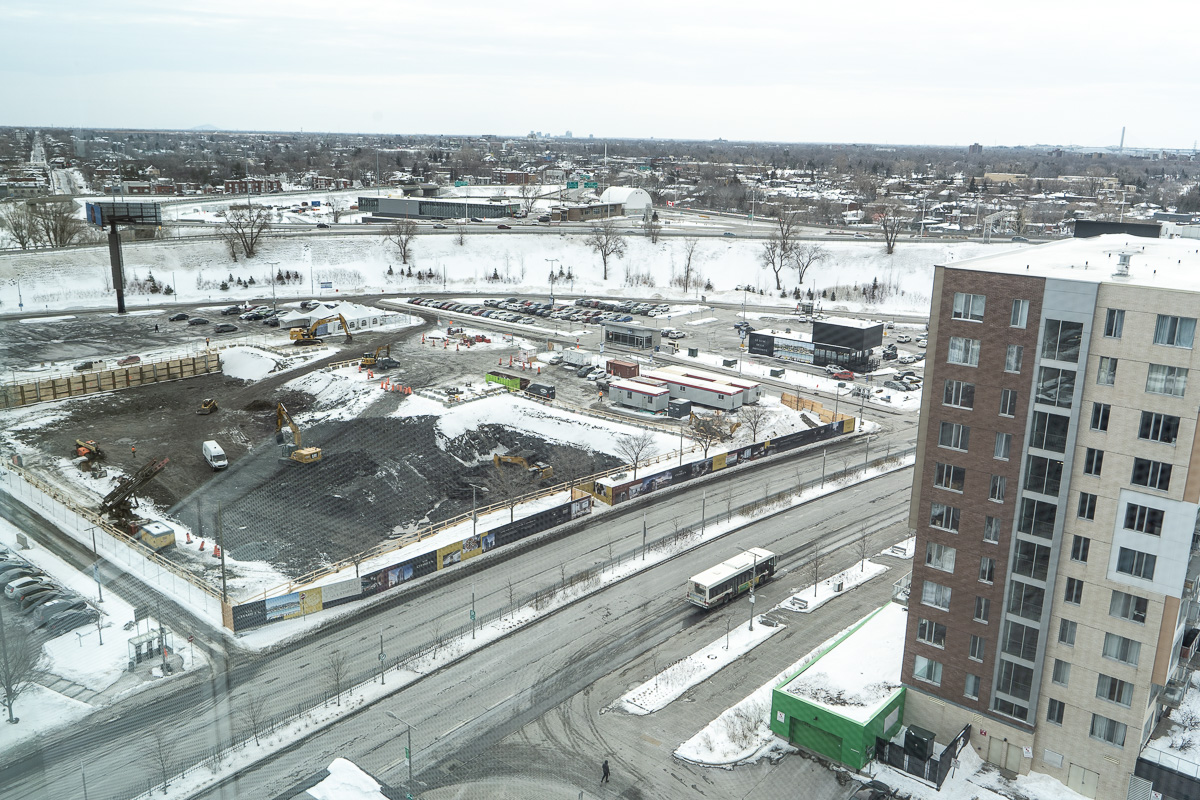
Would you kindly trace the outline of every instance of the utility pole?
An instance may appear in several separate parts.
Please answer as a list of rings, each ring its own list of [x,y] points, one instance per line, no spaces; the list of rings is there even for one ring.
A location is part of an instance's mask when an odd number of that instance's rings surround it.
[[[645,511],[643,514],[642,546],[643,551],[642,560],[645,561],[646,553],[647,528]]]
[[[470,618],[472,626],[472,640],[476,639],[475,624],[476,615],[475,606],[475,587],[473,583],[472,585]]]
[[[405,725],[407,730],[407,746],[405,749],[405,758],[408,768],[408,789],[412,788],[413,781],[411,743],[411,734],[412,726],[400,718],[390,711],[385,711],[385,714],[392,719]]]
[[[385,659],[384,644],[384,635],[383,630],[381,627],[380,636],[380,650],[379,654],[380,670],[380,683],[382,687],[384,685],[385,675],[384,663]]]
[[[217,543],[220,550],[221,582],[222,588],[222,602],[228,602],[227,585],[227,579],[225,553],[225,548],[223,542],[223,532],[222,509],[221,504],[218,502],[217,517]]]

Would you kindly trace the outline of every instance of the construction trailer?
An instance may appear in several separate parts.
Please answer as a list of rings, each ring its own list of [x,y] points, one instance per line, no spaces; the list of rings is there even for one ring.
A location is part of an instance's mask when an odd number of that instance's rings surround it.
[[[667,372],[686,377],[697,378],[736,387],[742,390],[742,404],[753,404],[759,401],[764,394],[761,383],[739,377],[695,368],[689,365],[666,365],[659,368],[658,372]]]
[[[666,412],[670,401],[670,388],[662,382],[643,378],[631,379],[615,379],[608,384],[608,399],[611,403],[656,413]]]
[[[671,399],[681,399],[688,400],[695,404],[727,411],[739,409],[743,403],[743,389],[724,382],[719,382],[697,377],[685,376],[663,370],[654,370],[645,373],[640,377],[660,381],[668,387]]]
[[[524,391],[530,386],[532,382],[529,378],[523,377],[517,374],[500,370],[492,370],[485,374],[485,382],[503,385],[511,391]]]

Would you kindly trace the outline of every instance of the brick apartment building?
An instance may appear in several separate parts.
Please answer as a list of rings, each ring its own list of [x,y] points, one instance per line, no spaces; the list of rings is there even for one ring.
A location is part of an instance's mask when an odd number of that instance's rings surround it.
[[[280,180],[275,178],[264,178],[250,177],[252,178],[225,180],[224,185],[224,194],[263,194],[282,191],[282,184]]]
[[[1200,259],[1195,240],[1106,235],[1054,243],[937,267],[910,517],[917,538],[902,678],[908,690],[904,722],[934,730],[943,744],[969,724],[978,755],[1008,771],[1048,773],[1084,796],[1106,798],[1150,796],[1139,755],[1160,718],[1177,703],[1188,681],[1197,613],[1196,513],[1200,507],[1200,437],[1197,430],[1197,385],[1187,386],[1189,370],[1200,368],[1194,328],[1200,313]]]

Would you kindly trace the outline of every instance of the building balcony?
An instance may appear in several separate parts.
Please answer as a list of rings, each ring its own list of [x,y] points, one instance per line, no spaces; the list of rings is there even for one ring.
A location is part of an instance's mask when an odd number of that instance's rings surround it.
[[[911,586],[911,572],[894,582],[891,601],[907,607]]]

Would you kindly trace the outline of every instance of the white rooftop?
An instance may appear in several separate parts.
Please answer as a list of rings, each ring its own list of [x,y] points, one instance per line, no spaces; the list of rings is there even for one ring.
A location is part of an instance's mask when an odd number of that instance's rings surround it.
[[[859,329],[863,330],[876,327],[882,327],[883,323],[875,321],[853,318],[830,316],[826,318],[818,320],[818,322]]]
[[[1051,243],[1029,246],[996,254],[940,265],[948,267],[1067,280],[1121,283],[1138,286],[1200,292],[1200,240],[1188,238],[1159,239],[1120,234],[1108,234],[1096,237],[1068,239]],[[1128,278],[1114,278],[1120,254],[1129,255]]]

